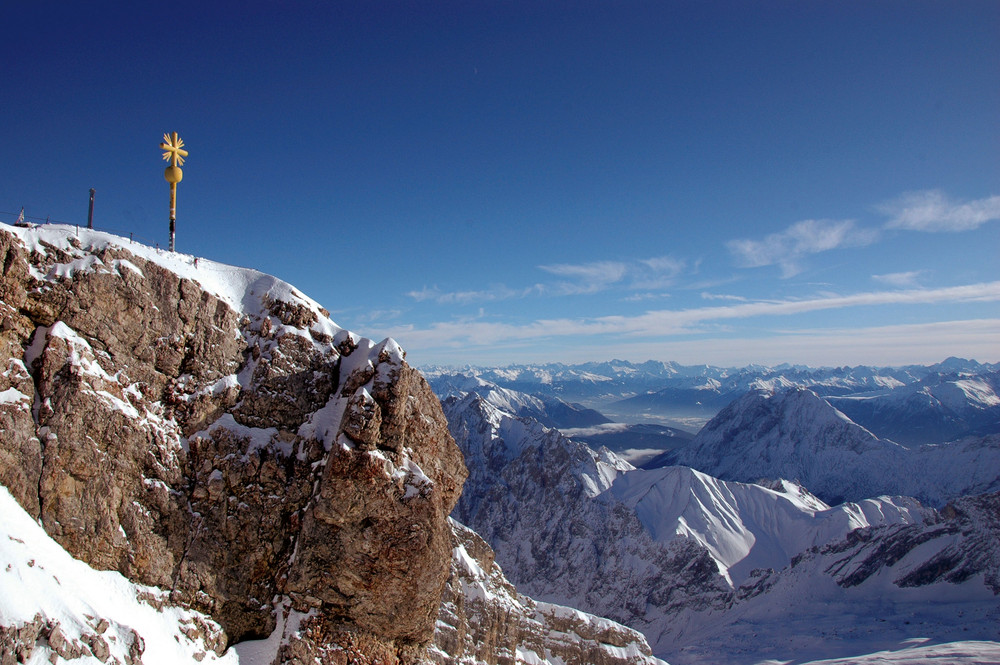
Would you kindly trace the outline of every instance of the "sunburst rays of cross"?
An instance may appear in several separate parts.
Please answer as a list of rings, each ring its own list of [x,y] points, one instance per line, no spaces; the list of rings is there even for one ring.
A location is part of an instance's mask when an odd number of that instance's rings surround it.
[[[185,158],[189,152],[183,149],[184,144],[183,140],[179,137],[177,132],[174,132],[169,135],[165,133],[163,137],[164,141],[160,143],[160,148],[164,150],[163,159],[170,161],[172,166],[182,166]]]

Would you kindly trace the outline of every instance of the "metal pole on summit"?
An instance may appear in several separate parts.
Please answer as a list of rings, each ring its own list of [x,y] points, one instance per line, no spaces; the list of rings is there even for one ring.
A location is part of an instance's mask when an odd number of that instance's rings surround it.
[[[181,181],[183,175],[181,167],[189,152],[183,149],[184,141],[178,137],[177,131],[163,136],[164,141],[160,143],[160,148],[164,150],[163,159],[170,162],[164,173],[165,178],[170,185],[170,224],[169,228],[170,236],[169,250],[173,253],[175,246],[176,193],[177,184]]]
[[[89,191],[90,196],[89,201],[88,226],[87,224],[87,229],[93,229],[93,214],[94,208],[95,190],[96,189],[92,188]]]

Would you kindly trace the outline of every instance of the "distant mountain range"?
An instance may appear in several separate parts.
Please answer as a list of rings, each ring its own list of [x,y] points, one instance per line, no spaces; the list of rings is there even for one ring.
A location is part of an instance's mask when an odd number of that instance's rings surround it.
[[[464,393],[451,378],[452,393],[442,402],[450,430],[464,454],[470,475],[453,515],[489,542],[508,577],[535,598],[583,609],[641,630],[658,656],[674,664],[747,663],[845,657],[885,650],[930,649],[919,656],[951,658],[952,662],[988,662],[1000,653],[1000,605],[996,598],[1000,565],[1000,437],[990,436],[912,450],[874,436],[809,389],[753,390],[722,410],[694,439],[663,456],[669,461],[694,463],[638,470],[607,448],[597,449],[540,423],[524,407],[532,397],[476,379]],[[855,501],[831,505],[812,493],[829,498],[849,494]],[[943,507],[940,511],[898,494],[914,494]],[[937,647],[908,640],[931,634]]]
[[[468,390],[460,385],[471,378],[539,398],[554,398],[595,410],[620,423],[669,425],[694,433],[723,408],[749,391],[807,387],[879,437],[907,446],[950,441],[964,436],[1000,433],[1000,364],[985,364],[972,360],[950,358],[931,366],[814,368],[788,365],[769,367],[753,365],[738,369],[707,366],[690,366],[652,361],[638,364],[621,361],[572,365],[555,364],[512,366],[501,368],[469,367],[461,369],[434,367],[421,368],[439,396]],[[583,425],[552,422],[561,429]],[[662,449],[675,447],[677,442],[668,442]]]
[[[530,395],[510,388],[504,388],[473,375],[443,374],[433,378],[433,388],[441,399],[456,395],[477,394],[489,403],[510,414],[531,419],[547,427],[556,428],[577,441],[583,442],[595,448],[606,447],[632,463],[639,464],[646,462],[663,452],[685,444],[693,438],[692,434],[683,430],[656,424],[637,424],[615,423],[599,412],[577,403],[569,403],[547,394]]]

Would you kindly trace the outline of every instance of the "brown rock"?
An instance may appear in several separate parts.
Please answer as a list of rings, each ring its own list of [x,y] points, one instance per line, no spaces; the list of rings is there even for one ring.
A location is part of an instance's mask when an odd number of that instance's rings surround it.
[[[421,376],[406,365],[394,342],[377,345],[332,328],[324,312],[292,293],[291,302],[270,296],[267,276],[252,275],[260,308],[237,311],[198,284],[112,242],[60,237],[59,230],[33,230],[30,245],[0,227],[0,374],[0,423],[6,431],[0,446],[0,480],[70,553],[97,568],[118,570],[134,581],[169,589],[171,601],[207,612],[224,627],[229,642],[268,635],[276,624],[272,599],[285,593],[296,611],[314,610],[317,635],[337,634],[337,645],[404,663],[415,662],[432,635],[441,591],[448,575],[451,546],[447,519],[466,475],[462,457],[448,433],[440,405]],[[293,649],[321,652],[327,647],[299,636]],[[135,635],[130,661],[141,662],[142,639]]]

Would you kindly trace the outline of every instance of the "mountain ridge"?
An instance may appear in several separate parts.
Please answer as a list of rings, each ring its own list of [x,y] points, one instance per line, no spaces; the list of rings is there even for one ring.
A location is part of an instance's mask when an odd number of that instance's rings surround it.
[[[831,504],[886,494],[911,496],[938,506],[955,497],[1000,490],[1000,434],[911,449],[879,438],[851,420],[811,390],[794,388],[783,391],[760,390],[747,393],[724,409],[685,447],[666,452],[658,461],[662,464],[685,464],[730,481],[751,482],[761,478],[794,478]]]
[[[151,602],[181,619],[215,625],[191,649],[189,662],[238,656],[250,664],[375,662],[393,665],[424,663],[436,638],[444,590],[455,573],[455,528],[447,518],[467,473],[432,390],[391,338],[377,343],[340,328],[329,319],[328,312],[287,283],[260,272],[150,248],[105,233],[56,225],[20,228],[0,226],[0,419],[5,434],[0,449],[0,479],[29,521],[43,525],[50,548],[61,548],[92,569],[116,571],[140,605]],[[0,644],[4,652],[59,661],[101,653],[101,626],[134,651],[114,656],[121,662],[155,661],[141,636],[80,614],[80,597],[67,596],[54,606],[69,612],[49,621],[31,591],[15,585],[15,591],[0,598]],[[503,644],[548,662],[577,658],[596,648],[598,633],[622,645],[622,654],[605,653],[607,664],[657,663],[638,633],[591,616],[563,622],[563,610],[548,608],[551,619],[539,619],[526,610],[505,623],[468,597],[458,630],[507,626]],[[5,581],[16,581],[37,562],[22,553],[10,554]],[[461,663],[498,663],[488,654],[465,654]],[[36,609],[23,616],[7,611],[15,598]],[[180,626],[162,628],[168,641]],[[561,635],[549,643],[548,627]]]

